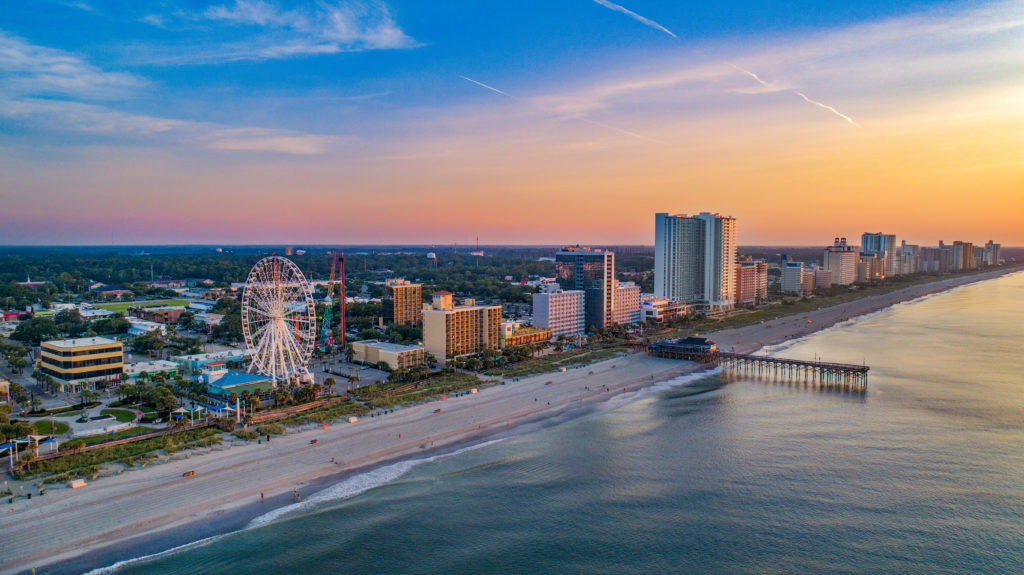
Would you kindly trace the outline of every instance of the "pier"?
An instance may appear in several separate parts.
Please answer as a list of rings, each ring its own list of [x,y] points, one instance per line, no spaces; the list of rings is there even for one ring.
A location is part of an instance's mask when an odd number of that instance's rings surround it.
[[[789,359],[762,355],[736,353],[718,350],[710,340],[695,337],[676,340],[665,340],[649,345],[648,354],[657,357],[693,361],[722,367],[732,371],[762,377],[783,378],[811,383],[828,388],[844,388],[862,391],[866,390],[869,366],[863,365]]]

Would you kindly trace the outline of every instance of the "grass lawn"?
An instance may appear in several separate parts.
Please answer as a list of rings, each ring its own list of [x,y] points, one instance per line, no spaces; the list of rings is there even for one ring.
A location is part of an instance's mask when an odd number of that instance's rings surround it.
[[[33,425],[40,434],[50,435],[51,434],[62,434],[68,432],[69,426],[63,422],[57,421],[52,422],[52,426],[56,429],[51,429],[51,420],[39,420],[33,423]]]
[[[73,410],[71,411],[66,411],[60,412],[53,414],[57,417],[65,417],[78,416],[81,414],[81,410]]]
[[[321,423],[338,419],[352,415],[361,416],[368,411],[366,407],[356,402],[345,400],[316,408],[277,420],[273,423],[281,425],[300,425],[308,423]],[[273,429],[272,424],[261,424],[260,428],[267,426],[267,433],[271,433]]]
[[[137,435],[153,431],[153,428],[142,426],[138,426],[131,428],[122,430],[117,432],[81,438],[87,445],[113,439]]]
[[[94,308],[107,310],[116,313],[124,313],[131,307],[177,306],[187,306],[187,300],[181,299],[167,299],[169,300],[145,301],[140,301],[113,303],[92,304]]]
[[[135,416],[133,412],[121,409],[105,409],[100,411],[101,415],[111,415],[115,417],[118,422],[129,422],[133,421]]]

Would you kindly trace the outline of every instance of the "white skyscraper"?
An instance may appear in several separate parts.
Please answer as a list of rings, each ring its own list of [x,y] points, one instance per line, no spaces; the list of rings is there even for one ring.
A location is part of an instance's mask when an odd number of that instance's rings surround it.
[[[657,213],[655,225],[655,295],[713,311],[730,309],[734,306],[736,250],[735,238],[736,223],[734,218],[705,212],[694,216]]]

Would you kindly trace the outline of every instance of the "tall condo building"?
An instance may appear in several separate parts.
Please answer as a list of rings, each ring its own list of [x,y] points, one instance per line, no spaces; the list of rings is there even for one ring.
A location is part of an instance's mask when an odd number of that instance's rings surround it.
[[[822,268],[831,271],[831,283],[837,285],[850,285],[856,281],[857,266],[859,259],[859,253],[855,247],[847,245],[846,238],[835,238],[833,246],[827,247],[824,251]]]
[[[974,266],[974,247],[972,242],[954,241],[950,253],[950,271],[959,271],[972,269]],[[940,247],[943,245],[940,241]]]
[[[735,300],[737,304],[752,304],[767,299],[767,285],[768,281],[767,264],[764,260],[744,260],[737,262],[735,283],[736,293]]]
[[[886,234],[879,232],[877,233],[866,233],[862,234],[860,250],[861,253],[877,256],[879,260],[884,260],[882,264],[886,276],[894,276],[900,274],[901,263],[895,234]]]
[[[448,292],[435,292],[432,297],[432,305],[424,307],[422,314],[423,322],[423,340],[425,350],[443,363],[452,358],[479,352],[487,348],[500,349],[501,306],[476,305],[471,299],[460,306],[454,305],[452,294]]]
[[[585,328],[605,329],[614,323],[614,308],[613,293],[615,269],[614,264],[614,252],[602,249],[576,246],[565,248],[555,254],[555,264],[558,283],[564,288],[585,291]]]
[[[780,280],[782,293],[787,294],[798,295],[803,293],[803,283],[804,267],[802,262],[788,261],[784,261],[781,266],[781,276]]]
[[[385,282],[385,292],[383,300],[383,313],[385,321],[400,325],[420,325],[422,321],[422,284],[413,284],[403,279],[392,279]]]
[[[656,297],[663,297],[710,311],[728,310],[735,306],[736,222],[734,218],[705,212],[694,216],[659,213],[655,214],[655,273],[654,292]]]
[[[988,265],[999,265],[1001,258],[1001,245],[994,243],[991,239],[984,245],[984,262]]]
[[[581,289],[533,294],[533,325],[550,329],[552,337],[556,338],[562,334],[568,337],[584,334],[586,330],[585,319],[585,293]]]

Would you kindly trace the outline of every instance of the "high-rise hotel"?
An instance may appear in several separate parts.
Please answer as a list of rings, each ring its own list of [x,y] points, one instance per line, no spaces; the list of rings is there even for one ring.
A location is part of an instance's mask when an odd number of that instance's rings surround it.
[[[383,300],[383,315],[386,322],[402,325],[410,325],[417,326],[422,323],[422,284],[413,284],[403,279],[392,279],[385,282],[385,292]]]
[[[604,249],[577,246],[565,248],[555,254],[556,279],[563,289],[584,291],[585,317],[585,329],[606,329],[615,323],[614,308],[615,268],[613,252]]]
[[[459,306],[453,305],[453,293],[442,291],[432,294],[432,304],[423,308],[423,341],[426,352],[432,354],[442,363],[446,363],[448,359],[476,353],[489,348],[500,349],[501,305],[476,305],[475,300],[467,299]]]
[[[734,218],[705,212],[692,216],[657,213],[655,217],[655,274],[654,289],[655,297],[663,297],[708,311],[722,311],[734,308],[736,255],[736,222]]]

